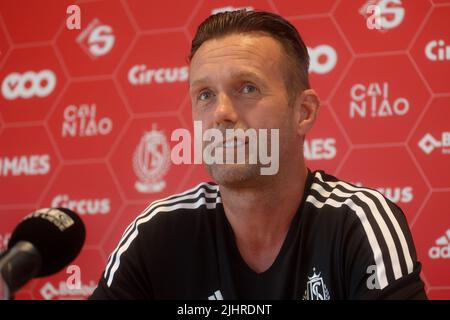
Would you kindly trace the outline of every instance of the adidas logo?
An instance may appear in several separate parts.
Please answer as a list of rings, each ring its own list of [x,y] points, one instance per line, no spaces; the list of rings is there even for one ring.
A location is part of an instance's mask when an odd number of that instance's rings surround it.
[[[429,257],[432,259],[449,259],[450,257],[450,229],[448,229],[445,234],[439,238],[435,242],[437,246],[431,247],[429,251]]]
[[[208,300],[223,300],[223,297],[220,291],[221,290],[216,290],[213,294],[208,297]]]

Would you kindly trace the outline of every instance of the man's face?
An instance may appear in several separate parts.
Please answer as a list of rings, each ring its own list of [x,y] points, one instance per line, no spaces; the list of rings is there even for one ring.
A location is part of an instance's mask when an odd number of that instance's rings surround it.
[[[283,164],[283,159],[302,146],[293,146],[299,141],[296,135],[295,122],[292,117],[293,109],[288,103],[288,96],[284,80],[283,67],[281,63],[285,58],[281,44],[269,36],[261,33],[232,34],[223,38],[210,40],[202,44],[195,54],[191,62],[190,69],[189,90],[191,99],[193,120],[202,122],[202,129],[216,128],[225,133],[225,129],[270,129],[275,128],[280,130],[280,169]],[[218,184],[227,185],[255,185],[260,178],[260,164],[249,164],[247,160],[245,164],[215,164],[207,165],[207,169]],[[238,148],[243,148],[247,146],[235,146],[232,143],[233,153],[239,152]],[[222,149],[225,154],[231,151],[229,145]],[[270,150],[270,139],[268,139],[268,149]],[[208,144],[204,142],[203,149]],[[248,159],[248,147],[246,160]]]

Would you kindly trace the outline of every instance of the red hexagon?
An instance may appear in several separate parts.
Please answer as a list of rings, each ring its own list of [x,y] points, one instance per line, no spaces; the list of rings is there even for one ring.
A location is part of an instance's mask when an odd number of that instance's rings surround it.
[[[92,163],[94,164],[70,165],[64,166],[59,172],[52,185],[45,195],[41,203],[41,207],[66,207],[78,213],[83,220],[86,226],[86,240],[85,245],[98,245],[111,223],[115,218],[122,202],[110,173],[105,165],[100,163]]]
[[[448,276],[450,267],[450,192],[434,192],[426,204],[412,229],[419,258],[423,265],[423,271],[430,287],[450,287],[450,277]]]
[[[8,52],[10,45],[8,41],[7,37],[3,28],[2,20],[0,15],[0,65],[2,61],[3,62],[7,52]]]
[[[198,1],[194,0],[186,0],[182,1],[174,0],[168,0],[159,2],[144,0],[134,0],[128,1],[128,5],[140,29],[148,30],[183,27],[186,23]]]
[[[322,105],[317,120],[312,129],[306,136],[304,146],[304,154],[307,166],[312,170],[319,169],[324,170],[331,174],[333,174],[342,160],[345,154],[348,152],[349,146],[344,136],[337,125],[328,107],[330,106]]]
[[[238,10],[240,9],[255,10],[269,11],[274,12],[274,8],[265,0],[215,0],[213,1],[204,1],[199,9],[194,16],[190,23],[188,27],[190,33],[192,37],[195,35],[197,28],[207,17],[218,12]]]
[[[0,1],[0,11],[14,43],[22,43],[27,42],[51,40],[58,29],[63,23],[65,26],[66,11],[67,7],[73,3],[73,1],[65,0],[48,0],[44,3],[37,1],[18,0],[14,1]]]
[[[188,94],[185,99],[184,101],[181,105],[179,111],[179,115],[181,120],[185,125],[185,126],[190,128],[191,130],[193,127],[192,109],[192,105],[190,95]]]
[[[35,211],[35,208],[31,207],[27,209],[4,209],[0,210],[0,221],[2,222],[0,225],[0,253],[6,250],[11,235],[13,231],[23,218],[29,214]],[[29,283],[14,294],[14,298],[17,300],[28,300],[32,299],[31,292],[30,293],[31,286]]]
[[[450,3],[450,0],[430,0],[436,5],[442,4],[446,4]]]
[[[450,92],[450,85],[448,79],[450,72],[450,35],[448,31],[448,20],[450,16],[450,7],[436,7],[433,11],[411,50],[412,55],[433,91],[437,93]]]
[[[416,122],[418,116],[428,101],[429,95],[423,83],[408,59],[401,55],[367,58],[357,58],[353,63],[348,73],[337,89],[332,99],[331,104],[353,143],[358,144],[396,142],[404,142],[411,128]]]
[[[33,212],[36,209],[30,206],[29,208],[25,209],[4,209],[0,210],[0,221],[3,221],[0,225],[0,253],[6,250],[11,235],[13,231],[17,225],[24,217]]]
[[[25,287],[23,288],[22,288],[14,294],[14,299],[17,300],[33,300],[33,297],[31,292],[29,288]]]
[[[214,182],[213,178],[208,173],[204,164],[196,164],[194,163],[189,166],[189,172],[187,175],[185,182],[186,188],[190,188],[195,186],[202,182]],[[193,134],[193,122],[191,108],[191,104],[189,100],[182,108],[181,113],[182,120],[184,120],[184,124],[191,134]]]
[[[434,99],[429,108],[424,116],[421,120],[412,137],[409,142],[412,151],[425,173],[432,186],[438,188],[450,187],[450,172],[449,168],[450,160],[450,134],[449,115],[450,97],[442,97]]]
[[[302,15],[307,15],[324,14],[330,12],[330,11],[335,3],[335,0],[308,1],[302,2],[301,3],[293,1],[279,0],[273,0],[274,5],[282,16],[287,17]]]
[[[63,158],[68,159],[80,159],[104,157],[109,151],[112,144],[123,127],[129,116],[120,96],[117,93],[113,81],[109,80],[97,80],[93,81],[80,82],[71,84],[58,103],[56,108],[50,118],[49,125]]]
[[[66,80],[57,59],[53,47],[32,47],[34,48],[17,49],[12,51],[0,72],[0,83],[1,87],[0,102],[0,106],[5,122],[44,120],[59,93],[62,89]]]
[[[79,5],[82,13],[82,18],[83,28],[79,30],[71,30],[63,29],[57,40],[57,44],[71,76],[81,76],[105,74],[111,74],[116,68],[125,51],[129,46],[134,36],[134,31],[122,6],[118,0],[109,0],[100,2],[82,3]]]
[[[37,201],[50,178],[59,165],[59,161],[54,151],[46,130],[42,127],[22,127],[18,128],[5,128],[0,137],[0,190],[4,190],[0,194],[0,205],[15,204],[33,204]]]
[[[173,111],[177,110],[187,93],[188,67],[186,59],[189,45],[186,36],[182,33],[167,33],[169,34],[149,35],[141,36],[138,40],[123,64],[119,70],[118,79],[128,99],[129,104],[133,111],[138,112]]]
[[[377,147],[379,148],[361,149],[353,149],[339,172],[339,177],[349,182],[378,190],[402,209],[410,223],[413,221],[425,197],[429,191],[426,185],[409,155],[407,151],[401,147]]]
[[[127,227],[136,219],[138,215],[142,213],[147,206],[150,205],[150,201],[137,204],[129,204],[127,205],[119,211],[118,218],[114,223],[114,227],[109,230],[109,232],[104,235],[101,247],[102,247],[106,257],[108,257],[118,245],[121,238]]]
[[[175,145],[178,145],[178,141],[171,141],[171,136],[175,129],[184,128],[176,117],[147,117],[142,119],[133,120],[114,151],[110,159],[112,166],[114,172],[119,181],[128,200],[142,200],[151,201],[163,198],[177,192],[183,191],[184,186],[183,182],[188,170],[189,164],[184,164],[176,165],[171,160],[171,152]]]
[[[337,21],[354,50],[358,53],[364,53],[397,50],[403,50],[407,48],[417,29],[423,20],[431,6],[428,0],[405,1],[391,0],[359,0],[355,1],[341,1],[334,14]],[[379,22],[374,19],[377,15],[371,5],[379,7]]]
[[[99,279],[106,263],[98,250],[92,249],[83,249],[79,256],[67,267],[53,276],[32,280],[33,288],[32,292],[35,299],[42,300],[83,300],[88,298],[96,288]],[[76,275],[79,275],[79,283],[76,279]]]
[[[350,59],[350,52],[341,37],[337,31],[335,26],[329,18],[316,18],[312,19],[303,19],[293,20],[292,22],[299,32],[307,45],[310,57],[310,63],[309,74],[312,87],[317,91],[320,97],[324,100],[328,99],[331,91],[336,85]]]
[[[428,298],[431,300],[449,300],[450,294],[450,288],[442,289],[430,289],[427,294]]]

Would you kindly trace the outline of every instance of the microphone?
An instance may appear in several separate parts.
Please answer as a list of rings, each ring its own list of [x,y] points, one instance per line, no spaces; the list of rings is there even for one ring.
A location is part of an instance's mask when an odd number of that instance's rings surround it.
[[[47,208],[45,209],[40,209],[26,216],[16,227],[13,232],[9,241],[7,250],[0,259],[0,275],[6,285],[10,295],[19,289],[34,277],[42,277],[50,275],[60,271],[77,257],[83,246],[86,232],[84,224],[79,216],[74,212],[66,208]]]

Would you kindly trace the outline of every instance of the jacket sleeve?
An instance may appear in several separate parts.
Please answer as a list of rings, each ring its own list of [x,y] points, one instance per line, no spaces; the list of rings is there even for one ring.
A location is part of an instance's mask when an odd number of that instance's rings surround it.
[[[128,237],[124,234],[116,249],[113,252],[108,260],[107,266],[100,279],[97,287],[89,298],[91,300],[102,300],[119,299],[123,300],[134,299],[152,299],[152,291],[151,284],[143,257],[144,249],[143,242],[141,234],[137,235],[132,241],[130,236]]]
[[[423,282],[420,277],[421,264],[417,259],[416,252],[411,233],[405,216],[401,209],[395,204],[379,194],[366,203],[362,203],[359,217],[354,219],[347,225],[343,249],[344,253],[344,276],[346,280],[346,294],[348,299],[427,299]]]

